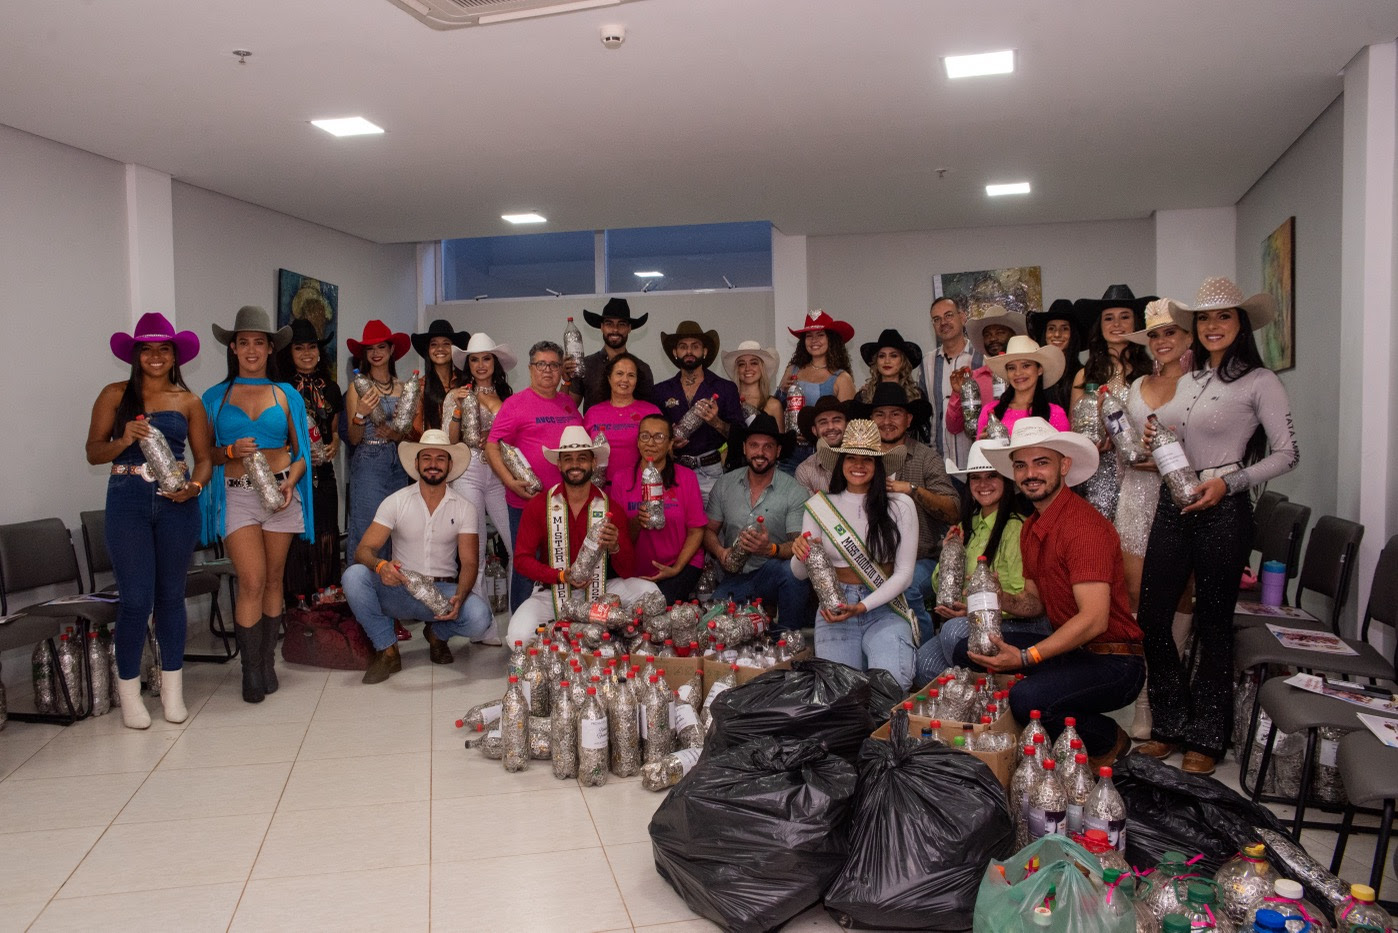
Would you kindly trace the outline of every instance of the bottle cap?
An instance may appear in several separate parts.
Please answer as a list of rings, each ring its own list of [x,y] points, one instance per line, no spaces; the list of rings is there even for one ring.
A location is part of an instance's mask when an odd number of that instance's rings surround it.
[[[1265,847],[1263,843],[1259,842],[1255,842],[1242,847],[1242,854],[1251,858],[1262,858],[1265,854]]]
[[[586,691],[587,695],[591,696],[595,696],[597,692],[597,688],[593,686],[587,686]]]
[[[648,678],[648,682],[652,684],[658,684],[658,674],[651,674]]]
[[[1187,889],[1187,901],[1192,903],[1203,904],[1210,904],[1214,902],[1214,891],[1209,885],[1201,882],[1189,882]]]
[[[966,746],[966,741],[965,737],[961,735],[956,735],[953,739],[952,743],[954,747],[962,748]]]
[[[1056,761],[1050,757],[1046,757],[1042,763],[1044,770],[1049,771],[1053,771],[1056,766]]]
[[[1190,918],[1180,914],[1176,913],[1167,915],[1163,918],[1162,925],[1162,933],[1190,933],[1192,927]]]
[[[1376,897],[1375,891],[1371,886],[1364,884],[1355,884],[1351,886],[1350,892],[1353,899],[1365,902],[1373,902]]]
[[[1254,931],[1260,931],[1260,933],[1284,933],[1287,929],[1286,922],[1287,918],[1277,911],[1267,908],[1259,908],[1254,916]]]
[[[459,719],[455,721],[455,728],[464,728],[464,720]]]
[[[530,656],[538,656],[538,648],[534,647],[531,647],[528,652]]]
[[[939,729],[943,726],[941,720],[937,719],[934,719],[930,721],[930,728],[935,729]]]
[[[1123,873],[1120,869],[1114,868],[1106,868],[1103,872],[1103,881],[1108,884],[1114,883],[1121,877]]]
[[[910,711],[913,709],[914,705],[913,701],[904,701],[902,704],[902,709],[906,711]]]
[[[1084,747],[1082,740],[1078,738],[1073,738],[1075,739],[1070,740],[1070,748],[1075,750],[1080,749]]]
[[[1099,770],[1099,776],[1103,778],[1110,778],[1113,774],[1113,769],[1109,766],[1102,766]]]
[[[1031,710],[1030,719],[1036,721],[1041,720],[1042,714],[1040,710],[1034,709],[1036,710]]]
[[[1032,736],[1032,741],[1034,745],[1041,745],[1046,743],[1046,736],[1042,733],[1037,733]]]
[[[565,680],[560,681],[560,685],[562,688],[566,688],[570,687],[570,681],[565,679]]]
[[[1088,760],[1088,756],[1082,752],[1078,752],[1075,756],[1075,762],[1079,764],[1086,764]]]
[[[1064,720],[1065,727],[1076,727],[1076,718],[1071,716],[1067,716]]]
[[[1280,878],[1274,884],[1274,891],[1277,896],[1290,900],[1298,900],[1302,898],[1304,893],[1304,889],[1300,883],[1290,879]]]
[[[510,683],[518,683],[518,675],[511,674],[508,679]]]
[[[1023,749],[1023,753],[1025,757],[1030,758],[1034,757],[1035,753],[1034,745],[1026,745]]]

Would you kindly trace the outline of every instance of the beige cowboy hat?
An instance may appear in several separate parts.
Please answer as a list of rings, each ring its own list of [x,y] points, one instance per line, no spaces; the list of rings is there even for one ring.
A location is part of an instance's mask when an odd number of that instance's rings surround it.
[[[1006,371],[1008,363],[1017,360],[1030,360],[1039,364],[1042,370],[1043,386],[1047,388],[1057,383],[1065,370],[1065,357],[1058,347],[1050,345],[1040,346],[1033,338],[1023,335],[1016,335],[1009,340],[1004,354],[986,359],[985,364],[996,375],[1003,379],[1007,378]]]
[[[452,346],[452,361],[455,368],[467,372],[467,363],[469,355],[479,353],[492,353],[496,358],[500,371],[507,372],[514,368],[517,362],[517,357],[508,345],[497,343],[484,332],[472,334],[464,349]]]
[[[946,471],[949,475],[964,476],[977,473],[997,472],[996,467],[986,458],[986,449],[997,448],[1005,446],[1005,441],[997,439],[975,440],[969,452],[965,469],[958,468],[954,460],[945,457]]]
[[[1270,293],[1263,292],[1244,298],[1242,290],[1231,280],[1222,276],[1214,276],[1205,279],[1198,291],[1192,308],[1169,299],[1169,310],[1176,324],[1188,330],[1192,330],[1195,312],[1239,308],[1247,312],[1249,324],[1254,333],[1272,322],[1279,315],[1276,301]]]
[[[1044,419],[1030,416],[1021,418],[1015,423],[1008,443],[1003,442],[998,446],[984,448],[985,456],[992,466],[1004,476],[1013,479],[1013,455],[1016,451],[1032,447],[1046,447],[1072,459],[1065,484],[1071,487],[1083,483],[1093,475],[1098,467],[1099,457],[1097,446],[1084,436],[1074,432],[1061,432]]]
[[[879,429],[873,421],[855,418],[847,423],[844,435],[839,446],[833,448],[823,438],[818,441],[817,452],[820,464],[827,470],[833,470],[838,457],[842,454],[847,454],[883,458],[886,472],[892,474],[900,470],[906,458],[907,448],[902,444],[889,451],[883,451]]]
[[[564,429],[556,448],[541,447],[547,462],[557,465],[560,453],[586,450],[593,453],[598,467],[604,467],[609,459],[610,445],[604,438],[598,443],[589,437],[585,428],[578,425],[570,425]]]
[[[423,432],[419,442],[400,442],[398,446],[398,456],[405,471],[415,482],[420,478],[416,465],[416,457],[422,449],[442,449],[450,455],[451,461],[446,480],[450,482],[461,476],[469,465],[472,454],[470,448],[464,443],[451,444],[448,433],[439,429],[430,429]]]
[[[1159,298],[1148,303],[1145,308],[1145,322],[1143,328],[1125,336],[1128,341],[1145,346],[1149,345],[1148,332],[1169,325],[1177,326],[1187,332],[1192,331],[1192,314],[1186,315],[1188,323],[1178,320],[1172,315],[1171,306],[1178,303],[1168,298]]]
[[[984,357],[985,351],[983,336],[984,329],[992,324],[1006,327],[1018,335],[1025,335],[1027,331],[1027,321],[1024,315],[1010,312],[1002,305],[982,305],[966,323],[966,330],[968,338],[976,351]]]
[[[722,367],[734,384],[738,381],[734,371],[738,359],[743,356],[754,356],[761,360],[770,387],[775,387],[779,362],[775,348],[764,348],[757,340],[745,340],[740,343],[736,349],[721,352]]]
[[[261,307],[249,305],[240,308],[237,313],[232,328],[226,329],[217,324],[211,324],[213,335],[219,344],[226,346],[234,341],[238,332],[253,332],[268,334],[273,350],[282,350],[291,340],[292,333],[290,324],[275,330],[272,325],[272,320],[268,312]]]

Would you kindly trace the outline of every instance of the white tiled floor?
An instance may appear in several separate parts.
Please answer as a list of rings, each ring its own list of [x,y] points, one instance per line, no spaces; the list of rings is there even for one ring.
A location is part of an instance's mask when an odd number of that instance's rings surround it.
[[[404,644],[404,671],[382,686],[363,686],[358,675],[279,664],[282,690],[258,706],[241,702],[239,664],[186,666],[189,720],[180,726],[162,722],[158,700],[147,700],[156,722],[146,733],[123,729],[119,711],[67,728],[11,722],[0,736],[0,933],[12,930],[328,930],[647,930],[670,933],[716,929],[694,915],[655,871],[646,825],[662,796],[645,792],[634,778],[591,789],[554,779],[546,761],[516,775],[464,748],[452,722],[468,707],[499,692],[503,650],[458,647],[454,666],[430,665],[421,635]],[[1350,881],[1367,881],[1374,836],[1354,837],[1341,873]],[[821,909],[814,907],[784,928],[798,931],[839,929]],[[1306,831],[1307,849],[1328,866],[1335,834]],[[1236,765],[1228,761],[1217,776],[1236,788]],[[530,904],[527,920],[517,914],[520,898]]]

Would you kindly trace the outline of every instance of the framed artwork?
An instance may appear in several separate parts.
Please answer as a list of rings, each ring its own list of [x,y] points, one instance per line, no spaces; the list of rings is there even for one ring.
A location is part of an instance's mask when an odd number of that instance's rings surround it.
[[[1278,307],[1278,316],[1273,322],[1256,333],[1256,341],[1265,365],[1278,372],[1295,368],[1295,217],[1291,216],[1262,241],[1262,289],[1272,295]]]
[[[965,297],[968,319],[978,318],[986,307],[1001,304],[1008,312],[1025,315],[1043,311],[1043,297],[1041,266],[937,274],[932,277],[934,301],[944,297]],[[933,333],[933,346],[937,339]]]
[[[332,380],[338,381],[337,350],[338,286],[330,283],[284,269],[278,269],[278,300],[277,327],[288,325],[295,319],[309,320],[324,343],[323,352]]]

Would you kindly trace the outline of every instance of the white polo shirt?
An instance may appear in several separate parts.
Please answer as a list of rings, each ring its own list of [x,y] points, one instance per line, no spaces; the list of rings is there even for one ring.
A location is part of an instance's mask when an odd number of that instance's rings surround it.
[[[418,484],[414,483],[386,497],[375,514],[374,522],[388,528],[391,534],[393,556],[403,567],[434,577],[458,577],[458,534],[479,534],[477,514],[472,504],[448,485],[444,485],[444,496],[434,511],[429,511]]]

